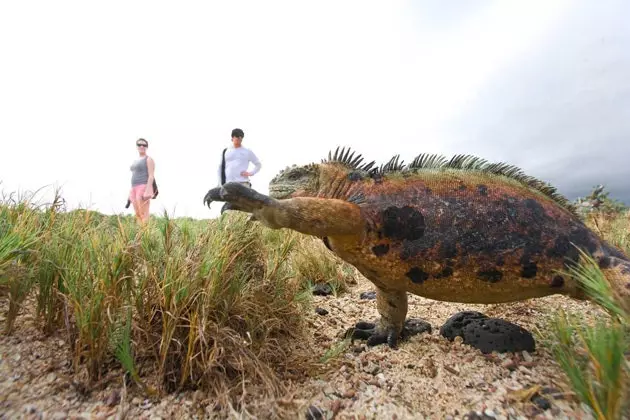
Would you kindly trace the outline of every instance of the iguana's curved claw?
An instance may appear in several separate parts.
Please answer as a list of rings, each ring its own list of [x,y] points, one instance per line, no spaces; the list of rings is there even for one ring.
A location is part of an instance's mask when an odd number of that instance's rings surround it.
[[[261,208],[266,205],[272,205],[275,200],[252,189],[239,183],[233,182],[229,182],[220,187],[213,188],[207,192],[204,198],[204,202],[209,208],[212,201],[221,201],[230,203],[232,208],[247,212],[251,212]]]
[[[351,339],[367,339],[367,346],[373,346],[387,343],[390,348],[394,349],[397,345],[398,332],[393,328],[389,328],[385,331],[379,331],[375,323],[365,322],[358,322],[354,327],[346,331],[346,336],[350,336]]]
[[[214,188],[209,190],[204,197],[203,204],[210,208],[210,204],[214,201],[222,201],[220,193],[221,189],[221,187],[216,187]]]
[[[405,321],[402,331],[399,333],[394,327],[390,327],[383,330],[378,328],[376,323],[360,321],[354,327],[347,330],[345,336],[354,339],[367,339],[367,346],[373,346],[386,343],[391,349],[396,349],[398,344],[399,339],[404,340],[411,336],[425,332],[431,332],[432,328],[430,324],[420,319],[411,318]]]

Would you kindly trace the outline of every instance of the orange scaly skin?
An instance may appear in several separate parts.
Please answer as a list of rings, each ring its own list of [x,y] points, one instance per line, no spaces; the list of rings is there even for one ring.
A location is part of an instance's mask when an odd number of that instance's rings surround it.
[[[355,267],[377,287],[377,306],[381,318],[370,332],[372,345],[387,341],[392,348],[403,331],[407,309],[407,293],[443,301],[474,303],[510,302],[555,294],[583,298],[575,280],[560,272],[578,261],[579,248],[594,256],[605,272],[615,273],[613,284],[624,298],[630,294],[630,264],[628,257],[601,239],[581,222],[564,199],[556,194],[554,189],[507,166],[498,169],[468,158],[439,163],[416,160],[406,168],[398,164],[395,157],[385,168],[371,169],[372,164],[359,166],[357,159],[343,150],[323,163],[285,169],[270,184],[270,198],[236,184],[209,191],[205,201],[219,200],[235,203],[237,209],[252,213],[255,219],[272,228],[287,228],[322,238],[330,250]]]

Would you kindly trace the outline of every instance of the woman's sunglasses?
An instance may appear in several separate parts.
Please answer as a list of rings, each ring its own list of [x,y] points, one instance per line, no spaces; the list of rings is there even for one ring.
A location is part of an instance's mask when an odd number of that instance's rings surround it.
[[[139,147],[145,147],[145,148],[149,146],[146,144],[138,143],[140,144],[136,144],[138,148]]]

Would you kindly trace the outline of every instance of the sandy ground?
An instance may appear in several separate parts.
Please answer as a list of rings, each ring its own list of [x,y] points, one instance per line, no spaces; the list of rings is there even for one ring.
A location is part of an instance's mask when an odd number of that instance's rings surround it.
[[[452,315],[460,311],[473,310],[514,322],[531,331],[546,328],[547,317],[559,308],[593,317],[600,311],[593,305],[557,296],[513,304],[491,305],[451,304],[410,296],[409,317],[423,318],[433,326],[433,332],[413,337],[394,351],[384,346],[368,348],[358,340],[330,364],[335,367],[317,377],[305,378],[293,386],[291,395],[271,403],[290,413],[290,418],[335,419],[533,419],[591,419],[571,394],[561,371],[546,348],[538,340],[536,352],[531,353],[485,355],[458,340],[451,342],[439,335],[439,327]],[[124,388],[120,371],[113,371],[109,381],[87,393],[72,376],[67,344],[62,336],[47,337],[36,328],[32,311],[26,308],[17,320],[18,330],[11,336],[0,335],[0,418],[4,419],[181,418],[205,418],[218,417],[200,391],[170,395],[156,402],[144,398],[135,387]],[[360,292],[373,290],[371,283],[363,278],[342,296],[314,296],[315,305],[328,311],[327,315],[309,314],[309,327],[315,344],[321,351],[316,357],[339,341],[339,334],[358,320],[374,320],[377,316],[375,301],[359,299]],[[0,328],[4,328],[4,316],[7,306],[6,298],[0,298]],[[255,417],[268,418],[269,414],[250,413]],[[537,389],[543,397],[530,398]]]

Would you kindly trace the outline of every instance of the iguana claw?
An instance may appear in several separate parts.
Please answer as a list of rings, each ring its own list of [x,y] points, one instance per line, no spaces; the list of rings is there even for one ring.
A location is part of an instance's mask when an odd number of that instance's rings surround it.
[[[217,188],[210,189],[206,194],[204,197],[203,203],[209,207],[210,207],[210,204],[214,201],[222,201],[220,195],[221,187],[215,187]]]
[[[431,332],[431,325],[426,322],[419,319],[411,318],[406,321],[400,334],[392,326],[380,332],[375,323],[361,321],[355,324],[355,327],[347,330],[345,336],[354,339],[367,339],[367,346],[373,346],[386,343],[392,349],[397,348],[399,338],[405,340],[411,336],[425,332]]]
[[[220,201],[227,202],[233,205],[235,209],[247,212],[251,212],[264,206],[273,204],[274,200],[271,198],[239,183],[229,182],[220,187],[213,188],[207,192],[204,198],[204,202],[209,208],[212,201]]]
[[[390,328],[383,332],[378,331],[375,323],[365,322],[358,322],[354,328],[350,328],[346,333],[352,339],[367,339],[367,346],[373,346],[387,343],[390,348],[397,348],[398,334],[394,328]]]

